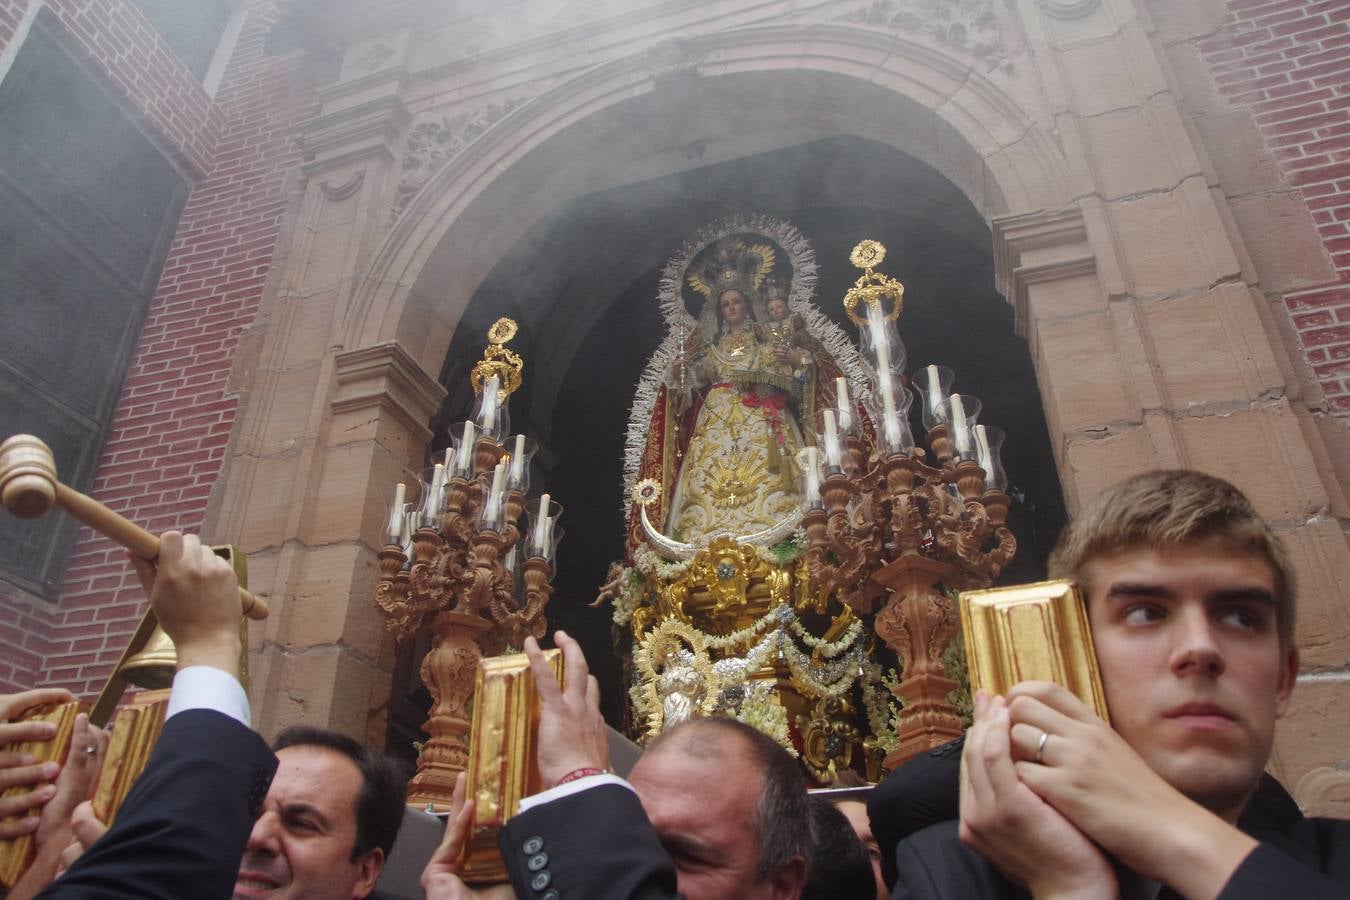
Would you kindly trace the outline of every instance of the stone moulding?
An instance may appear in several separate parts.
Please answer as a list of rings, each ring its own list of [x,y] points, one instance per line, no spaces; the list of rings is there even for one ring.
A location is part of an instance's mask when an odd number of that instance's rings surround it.
[[[1050,17],[1062,20],[1070,20],[1085,17],[1096,9],[1100,4],[1100,0],[1038,0],[1038,4]]]
[[[902,30],[915,35],[926,36],[970,54],[996,68],[1011,71],[1011,65],[1001,23],[991,0],[873,0],[863,6],[836,16],[835,20]]]
[[[433,177],[436,173],[489,129],[526,101],[527,97],[517,97],[491,103],[449,116],[426,117],[415,123],[410,130],[398,188],[398,195],[391,211],[391,220],[396,219],[408,205],[411,200]]]

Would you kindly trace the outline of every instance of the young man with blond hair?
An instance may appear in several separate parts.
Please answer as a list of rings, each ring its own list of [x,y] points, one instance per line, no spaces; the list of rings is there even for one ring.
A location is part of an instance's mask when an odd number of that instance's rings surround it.
[[[1344,897],[1350,878],[1350,823],[1304,818],[1296,812],[1243,820],[1273,745],[1275,722],[1287,709],[1299,664],[1293,636],[1296,591],[1292,568],[1281,543],[1239,490],[1221,479],[1190,471],[1159,471],[1135,476],[1101,495],[1067,528],[1049,562],[1050,576],[1076,580],[1083,590],[1112,723],[1108,726],[1070,692],[1050,683],[1026,682],[1001,697],[980,695],[961,758],[960,822],[934,826],[905,839],[896,850],[897,897],[998,897],[1112,898],[1120,896],[1211,898]]]

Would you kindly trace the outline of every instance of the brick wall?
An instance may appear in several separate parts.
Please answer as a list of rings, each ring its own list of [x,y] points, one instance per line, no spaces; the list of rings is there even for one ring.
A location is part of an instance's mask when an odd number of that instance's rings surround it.
[[[91,55],[113,54],[105,71],[126,92],[151,129],[207,174],[191,191],[128,372],[91,494],[150,530],[201,530],[208,499],[222,466],[238,403],[226,385],[239,335],[255,318],[287,201],[286,178],[299,159],[296,124],[316,108],[298,54],[268,58],[262,44],[276,13],[270,3],[251,8],[213,104],[176,58],[164,63],[165,49],[136,10],[117,0],[51,3],[52,7],[83,11],[60,14]],[[78,693],[95,693],[110,671],[144,607],[143,594],[120,548],[82,528],[55,607],[28,598],[0,597],[0,692],[30,685],[39,680],[66,685]],[[26,4],[0,0],[0,37],[14,11]],[[177,99],[195,93],[208,105],[177,107]]]
[[[1226,0],[1233,21],[1198,44],[1220,94],[1231,106],[1250,110],[1287,183],[1303,195],[1338,276],[1332,282],[1286,294],[1284,299],[1307,358],[1333,411],[1350,414],[1350,4],[1343,0]]]

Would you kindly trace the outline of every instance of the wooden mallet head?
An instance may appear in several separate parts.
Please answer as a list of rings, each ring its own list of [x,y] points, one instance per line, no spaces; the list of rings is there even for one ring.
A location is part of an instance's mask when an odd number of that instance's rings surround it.
[[[55,502],[57,477],[54,456],[50,448],[37,436],[20,434],[11,437],[0,443],[0,501],[8,512],[20,518],[31,519],[45,514]]]

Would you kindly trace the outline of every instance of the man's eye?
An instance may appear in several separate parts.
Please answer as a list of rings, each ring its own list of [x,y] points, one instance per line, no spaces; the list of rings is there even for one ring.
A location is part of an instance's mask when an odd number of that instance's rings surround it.
[[[1158,621],[1166,617],[1164,612],[1160,607],[1149,605],[1137,605],[1124,610],[1123,621],[1128,624],[1140,625]]]
[[[288,828],[293,831],[303,833],[314,833],[319,830],[317,824],[307,819],[292,819],[287,822]]]
[[[1244,607],[1234,607],[1222,612],[1220,621],[1247,630],[1261,630],[1266,626],[1267,617],[1262,611]]]

